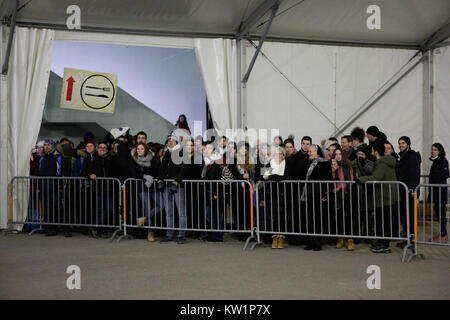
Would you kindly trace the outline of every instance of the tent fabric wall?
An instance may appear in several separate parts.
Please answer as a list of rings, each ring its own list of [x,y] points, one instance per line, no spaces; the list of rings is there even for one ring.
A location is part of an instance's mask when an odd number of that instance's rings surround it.
[[[448,155],[450,152],[450,71],[450,46],[439,48],[434,50],[434,84],[435,82],[434,91],[434,142],[439,142],[443,145]],[[427,155],[429,154],[429,150],[427,150]]]
[[[9,156],[8,161],[10,164],[9,177],[11,178],[16,175],[23,176],[28,174],[29,166],[29,159],[30,151],[37,139],[40,127],[44,106],[50,70],[52,51],[54,31],[50,30],[42,29],[17,28],[14,40],[10,64],[9,79],[9,125]]]
[[[237,69],[236,41],[225,39],[196,39],[195,44],[196,54],[203,77],[209,106],[215,129],[225,134],[227,129],[233,129],[237,125],[232,121],[235,117],[237,108],[237,79],[236,75]]]
[[[248,84],[248,127],[258,129],[279,129],[283,138],[294,133],[298,149],[302,135],[310,135],[316,144],[333,134],[335,128],[342,124],[414,55],[414,50],[327,46],[316,45],[266,42],[263,46],[264,55],[258,58]],[[405,134],[409,134],[414,143],[413,147],[417,149],[421,147],[422,70],[418,65],[414,70],[404,78],[376,103],[347,130],[346,135],[350,133],[352,127],[359,126],[366,128],[371,125],[376,125],[392,139],[395,147],[397,138]],[[272,62],[286,77],[282,76],[268,60]],[[248,50],[248,59],[251,59],[253,50]],[[315,108],[305,97],[313,103]]]
[[[27,176],[29,171],[29,165],[30,151],[35,143],[38,136],[43,112],[50,70],[54,31],[42,29],[16,28],[9,66],[7,98],[8,114],[8,182],[15,176]],[[1,228],[7,227],[3,216]]]

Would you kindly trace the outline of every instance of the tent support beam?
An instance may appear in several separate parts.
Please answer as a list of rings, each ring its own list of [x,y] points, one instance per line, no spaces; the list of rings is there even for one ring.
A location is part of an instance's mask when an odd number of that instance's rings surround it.
[[[434,85],[434,76],[433,53],[433,48],[424,54],[423,67],[423,98],[422,121],[422,150],[424,153],[431,149],[431,146],[433,142],[434,132],[434,97],[433,93]],[[422,161],[422,172],[428,173],[430,168],[430,163],[427,161]]]
[[[213,38],[236,39],[236,33],[215,33],[193,32],[169,31],[142,30],[138,29],[131,29],[109,28],[90,26],[83,26],[82,29],[76,31],[79,32],[88,32],[97,33],[120,34],[137,35],[150,36],[174,37],[203,38]],[[292,38],[267,36],[265,41],[270,42],[293,43],[298,43],[335,46],[352,47],[363,47],[384,48],[401,49],[420,50],[421,44],[384,43],[339,41],[314,39]],[[26,22],[17,21],[16,25],[23,27],[42,29],[51,29],[57,31],[67,31],[67,26],[55,24]],[[257,35],[250,35],[246,37],[257,42],[261,37]]]
[[[19,0],[16,0],[15,2],[11,20],[11,24],[10,29],[8,42],[5,55],[2,61],[3,61],[2,70],[2,75],[7,75],[8,71],[9,61],[13,38],[15,29],[17,13],[18,10]]]
[[[255,63],[263,44],[271,25],[276,13],[278,9],[278,4],[275,4],[271,9],[271,14],[266,27],[263,34],[260,39],[256,50],[251,61],[248,69],[242,81],[242,82],[244,86],[245,87]]]
[[[332,136],[339,136],[351,125],[372,107],[378,101],[388,92],[402,79],[420,63],[423,59],[423,55],[416,55],[401,69],[378,89],[364,104],[341,125],[333,132]]]
[[[279,0],[266,0],[256,9],[254,10],[244,22],[242,22],[239,28],[238,33],[236,36],[237,40],[239,40],[246,36],[252,27],[270,10],[276,5],[278,6],[279,2]]]
[[[421,48],[421,52],[424,53],[432,48],[433,48],[441,42],[444,41],[450,37],[450,21],[448,21],[445,25],[437,30],[431,37],[426,40],[424,44]]]

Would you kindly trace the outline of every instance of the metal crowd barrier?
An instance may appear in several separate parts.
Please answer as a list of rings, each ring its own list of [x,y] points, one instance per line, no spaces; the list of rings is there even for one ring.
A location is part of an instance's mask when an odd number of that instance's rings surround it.
[[[123,227],[124,235],[118,239],[129,236],[127,228],[144,228],[151,232],[155,230],[166,230],[166,234],[170,237],[174,237],[178,233],[178,238],[184,238],[185,231],[200,232],[202,239],[212,238],[217,241],[223,241],[223,233],[249,233],[244,247],[244,251],[250,240],[254,238],[253,205],[253,187],[248,181],[242,180],[225,181],[185,180],[178,183],[173,180],[153,181],[150,186],[145,180],[127,179],[123,185]]]
[[[43,226],[47,226],[48,230],[51,226],[68,227],[87,227],[116,229],[113,238],[121,229],[121,218],[120,214],[121,200],[120,192],[121,188],[120,180],[113,178],[98,178],[94,180],[77,177],[44,177],[28,176],[26,177],[14,177],[10,184],[10,215],[8,220],[9,230],[14,230],[15,225],[20,228],[28,225],[31,230],[30,234],[43,230]]]
[[[444,246],[450,246],[450,241],[448,235],[450,224],[450,193],[450,184],[420,184],[415,189],[413,193],[414,199],[414,253],[409,259],[411,260],[415,255],[425,259],[424,255],[418,252],[417,244]],[[423,199],[419,203],[419,196]]]
[[[279,182],[261,181],[256,184],[256,213],[257,218],[256,229],[257,241],[252,247],[261,244],[261,234],[329,237],[375,239],[384,240],[406,241],[403,251],[402,261],[405,261],[407,251],[411,246],[409,203],[403,208],[399,205],[400,198],[408,198],[408,188],[404,183],[396,181],[372,181],[359,185],[352,181],[285,181]],[[402,235],[401,228],[401,218],[405,220],[406,226]],[[376,204],[377,194],[381,199],[381,203]]]

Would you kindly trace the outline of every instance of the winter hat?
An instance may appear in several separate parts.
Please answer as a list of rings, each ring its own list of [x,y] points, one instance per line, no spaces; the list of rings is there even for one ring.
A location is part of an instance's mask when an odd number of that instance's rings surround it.
[[[114,138],[115,139],[116,139],[122,136],[125,136],[127,132],[128,132],[130,128],[128,127],[124,127],[120,128],[115,128],[111,129],[110,133],[111,133]]]
[[[52,145],[53,147],[53,149],[56,145],[55,141],[51,139],[47,139],[43,142],[46,143],[48,143]]]
[[[378,137],[380,133],[379,129],[375,126],[370,126],[366,131],[366,133],[371,135],[375,137]]]
[[[95,137],[93,133],[91,132],[86,132],[84,135],[84,141],[94,140]]]
[[[167,136],[167,139],[170,140],[174,140],[178,142],[179,141],[179,137],[177,136],[175,132],[173,132]]]
[[[45,143],[45,142],[46,141],[42,140],[40,141],[35,145],[38,147],[43,147]]]
[[[411,140],[410,138],[406,136],[403,136],[399,138],[399,142],[401,140],[405,141],[408,146],[412,145],[411,144]]]
[[[96,144],[93,140],[88,140],[85,142],[85,146],[87,146],[89,144],[93,144],[95,148]]]

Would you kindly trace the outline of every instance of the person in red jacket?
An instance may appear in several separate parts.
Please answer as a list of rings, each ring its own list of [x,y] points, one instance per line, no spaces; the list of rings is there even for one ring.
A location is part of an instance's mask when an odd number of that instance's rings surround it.
[[[190,128],[189,128],[186,116],[183,114],[181,114],[175,125],[179,128],[182,129],[186,130],[190,135],[191,133]]]

